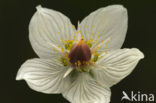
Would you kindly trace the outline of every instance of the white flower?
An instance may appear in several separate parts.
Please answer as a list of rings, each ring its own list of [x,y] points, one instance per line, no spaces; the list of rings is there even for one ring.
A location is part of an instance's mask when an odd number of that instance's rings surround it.
[[[120,81],[125,77],[130,74],[137,64],[140,59],[145,58],[142,52],[135,48],[129,49],[120,49],[124,41],[126,35],[127,27],[127,10],[123,6],[119,5],[113,5],[107,7],[98,9],[85,18],[82,22],[78,24],[78,28],[77,31],[66,16],[59,12],[38,6],[37,11],[32,18],[29,27],[29,38],[34,51],[38,54],[39,58],[32,59],[28,60],[22,65],[17,74],[16,80],[20,80],[24,79],[30,87],[34,90],[44,93],[62,93],[64,97],[72,103],[109,103],[111,94],[110,87]]]

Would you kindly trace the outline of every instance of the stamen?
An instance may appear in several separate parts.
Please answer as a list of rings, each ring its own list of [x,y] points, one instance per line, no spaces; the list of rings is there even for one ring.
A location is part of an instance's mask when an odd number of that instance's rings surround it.
[[[61,48],[61,51],[64,52],[64,48]]]
[[[91,33],[92,36],[95,34]]]
[[[97,43],[96,47],[95,47],[91,50],[92,52],[96,51],[102,47],[107,48],[108,48],[108,44],[111,38],[110,36],[109,38],[108,38],[104,41],[102,41],[99,43],[98,44],[96,39],[94,42]],[[95,45],[94,44],[94,46],[95,46]],[[103,47],[103,45],[104,45],[104,46]]]
[[[57,34],[60,34],[60,32],[57,32]]]
[[[75,34],[73,37],[73,40],[75,40]]]
[[[72,67],[68,68],[68,69],[65,73],[63,77],[64,78],[68,76],[73,70],[73,68]]]
[[[100,82],[96,81],[97,84],[102,87],[102,84]]]
[[[72,25],[73,30],[74,28],[76,27]]]
[[[60,30],[61,29],[64,27],[60,26]]]

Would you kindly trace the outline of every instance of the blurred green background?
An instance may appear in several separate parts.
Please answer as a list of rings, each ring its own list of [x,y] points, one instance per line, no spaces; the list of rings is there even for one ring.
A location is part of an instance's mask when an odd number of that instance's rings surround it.
[[[77,21],[80,20],[80,21],[86,16],[93,11],[101,7],[104,7],[108,5],[117,4],[121,4],[125,6],[128,10],[129,20],[129,25],[127,34],[125,42],[122,48],[130,48],[134,47],[139,48],[145,55],[145,59],[141,60],[134,71],[126,78],[116,85],[111,88],[112,92],[111,103],[129,103],[127,102],[121,102],[122,92],[123,90],[128,93],[132,91],[144,93],[152,93],[156,95],[156,0],[1,0],[0,3],[0,47],[1,67],[0,71],[1,75],[0,92],[0,103],[70,103],[60,95],[49,95],[36,92],[32,90],[26,85],[25,81],[15,81],[16,74],[21,64],[27,59],[37,57],[37,56],[32,49],[28,37],[28,28],[29,22],[31,18],[35,11],[35,7],[40,4],[44,7],[50,8],[59,11],[63,13],[70,18],[73,24],[77,25]]]

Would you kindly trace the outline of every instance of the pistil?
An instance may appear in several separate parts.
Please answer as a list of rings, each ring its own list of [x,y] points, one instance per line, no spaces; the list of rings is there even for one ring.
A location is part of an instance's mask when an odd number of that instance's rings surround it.
[[[78,66],[78,67],[86,65],[88,65],[91,58],[91,51],[89,47],[84,41],[84,39],[81,39],[77,44],[73,45],[68,56],[70,58],[70,62],[71,62],[73,66]]]

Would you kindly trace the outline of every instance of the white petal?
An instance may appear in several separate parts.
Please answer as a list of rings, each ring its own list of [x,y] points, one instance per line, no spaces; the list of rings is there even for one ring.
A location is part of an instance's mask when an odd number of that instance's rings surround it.
[[[79,74],[78,75],[78,76],[72,84],[69,89],[66,90],[63,94],[64,97],[72,103],[109,103],[110,99],[110,97],[111,93],[109,88],[102,86],[95,81],[88,73],[81,73]]]
[[[37,9],[37,11],[33,16],[30,23],[29,28],[29,35],[30,41],[32,45],[33,48],[38,55],[43,58],[52,58],[53,56],[60,55],[55,53],[55,48],[57,51],[56,47],[61,46],[59,47],[63,47],[63,43],[62,40],[71,40],[72,37],[75,32],[75,28],[72,28],[72,25],[70,21],[66,16],[61,13],[50,9],[44,8],[43,8],[40,6],[38,6]]]
[[[30,59],[32,60],[28,60],[22,65],[17,74],[16,80],[24,80],[28,83],[29,87],[36,91],[46,93],[61,93],[67,86],[68,88],[69,78],[67,77],[63,79],[63,76],[67,68],[66,68],[59,63],[58,61],[54,61],[42,59]]]
[[[135,48],[131,49],[123,49],[115,50],[111,52],[110,52],[107,54],[103,54],[103,58],[98,61],[97,63],[97,67],[93,69],[94,76],[95,76],[97,80],[103,84],[107,84],[107,86],[111,87],[113,85],[117,83],[130,74],[134,68],[135,68],[138,63],[140,59],[144,58],[144,56],[142,52]]]
[[[127,19],[128,19],[127,15],[127,11],[123,6],[119,5],[111,5],[113,6],[104,7],[106,8],[101,8],[92,13],[84,19],[80,25],[80,29],[84,35],[86,39],[90,39],[97,40],[97,43],[100,44],[102,42],[100,50],[102,50],[102,51],[107,49],[110,50],[115,49],[119,49],[122,45],[124,41],[126,35],[127,29]],[[94,42],[93,48],[97,46],[96,42],[95,44]]]

